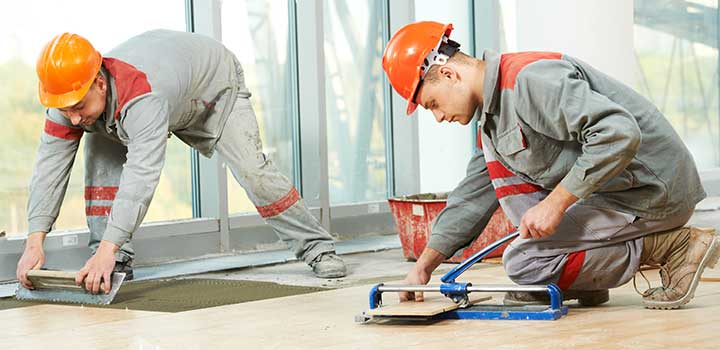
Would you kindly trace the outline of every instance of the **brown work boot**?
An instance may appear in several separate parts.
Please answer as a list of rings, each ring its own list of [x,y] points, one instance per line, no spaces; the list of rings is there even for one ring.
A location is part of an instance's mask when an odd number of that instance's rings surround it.
[[[609,291],[605,288],[604,290],[586,291],[571,290],[563,292],[563,301],[572,300],[577,299],[579,304],[583,306],[596,306],[604,303],[609,300]],[[506,305],[549,305],[550,303],[549,295],[547,293],[539,292],[521,292],[506,292],[503,302]]]
[[[703,271],[706,267],[711,268],[716,264],[720,255],[720,238],[716,233],[715,229],[709,228],[684,227],[676,229],[658,233],[645,237],[643,250],[641,256],[641,265],[660,266],[660,274],[662,281],[662,287],[651,288],[642,293],[644,306],[651,309],[675,309],[689,302],[693,297]]]

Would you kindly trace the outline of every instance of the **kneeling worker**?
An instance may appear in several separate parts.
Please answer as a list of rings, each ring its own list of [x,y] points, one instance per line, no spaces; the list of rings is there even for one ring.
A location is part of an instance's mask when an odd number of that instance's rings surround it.
[[[714,266],[720,253],[720,238],[713,229],[686,227],[696,204],[706,196],[690,153],[665,117],[646,99],[628,87],[576,58],[554,52],[525,52],[502,54],[485,51],[480,59],[464,54],[450,37],[452,25],[433,22],[418,22],[402,27],[388,42],[382,64],[392,86],[408,103],[407,113],[411,114],[419,104],[432,112],[438,122],[456,122],[466,126],[479,111],[478,143],[480,147],[470,161],[466,176],[449,196],[446,209],[437,216],[428,245],[404,281],[410,284],[426,284],[433,271],[441,262],[472,241],[483,229],[499,205],[520,230],[520,237],[509,245],[503,256],[504,267],[510,279],[520,285],[557,283],[564,292],[564,299],[577,299],[582,305],[597,305],[609,300],[608,289],[623,285],[631,279],[643,264],[661,267],[662,285],[640,293],[647,308],[674,309],[690,301],[704,268]],[[544,294],[512,292],[505,295],[506,303],[544,302]],[[401,300],[422,299],[421,294],[401,293]]]

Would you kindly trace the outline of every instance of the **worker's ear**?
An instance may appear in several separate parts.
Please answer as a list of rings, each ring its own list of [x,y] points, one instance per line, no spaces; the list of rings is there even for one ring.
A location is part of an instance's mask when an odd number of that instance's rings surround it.
[[[452,80],[459,80],[459,76],[456,70],[448,65],[445,65],[440,67],[439,72],[438,72],[441,78]]]
[[[98,88],[100,93],[104,96],[106,92],[107,88],[107,82],[103,75],[99,73],[98,74],[95,80],[94,85]]]

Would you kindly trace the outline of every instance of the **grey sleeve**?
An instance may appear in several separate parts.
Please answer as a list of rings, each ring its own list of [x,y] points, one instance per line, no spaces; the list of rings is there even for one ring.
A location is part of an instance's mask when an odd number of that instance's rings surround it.
[[[428,243],[429,247],[448,257],[452,256],[459,249],[470,244],[483,230],[499,206],[488,172],[484,156],[481,150],[477,150],[468,164],[466,176],[448,196],[446,208],[439,213],[432,227],[432,233]]]
[[[581,144],[582,152],[561,182],[564,187],[578,198],[585,198],[627,167],[639,149],[641,142],[641,132],[636,120],[628,111],[605,96],[593,91],[578,69],[566,60],[543,60],[529,65],[521,71],[517,78],[515,89],[516,110],[521,119],[535,130],[551,138],[562,141],[576,142]]]
[[[40,138],[40,142],[32,175],[30,182],[28,204],[27,208],[28,216],[28,227],[29,233],[36,232],[49,232],[57,219],[67,188],[76,153],[84,130],[74,126],[55,109],[47,109],[46,113],[45,126]]]
[[[121,175],[118,191],[114,200],[103,239],[121,245],[131,238],[133,234],[144,218],[158,184],[164,163],[169,121],[168,113],[169,109],[166,100],[150,94],[138,98],[128,103],[125,108],[127,112],[121,119],[122,132],[127,139],[127,160]]]

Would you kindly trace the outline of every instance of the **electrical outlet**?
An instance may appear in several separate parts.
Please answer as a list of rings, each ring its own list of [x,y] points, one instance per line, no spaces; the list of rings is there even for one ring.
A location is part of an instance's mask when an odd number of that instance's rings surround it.
[[[68,235],[62,237],[62,245],[63,247],[72,246],[77,246],[79,243],[79,239],[78,235]]]

